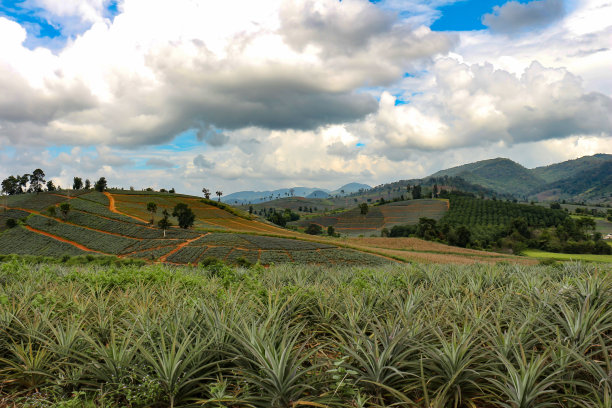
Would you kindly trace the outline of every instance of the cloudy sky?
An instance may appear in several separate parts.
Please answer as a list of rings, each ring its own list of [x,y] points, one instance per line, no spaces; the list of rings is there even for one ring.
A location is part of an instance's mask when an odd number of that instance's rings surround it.
[[[66,187],[75,175],[94,180],[105,175],[111,186],[173,188],[180,192],[197,193],[204,187],[225,192],[299,186],[336,187],[354,181],[372,184],[425,176],[443,168],[487,158],[508,157],[530,168],[600,152],[612,154],[612,0],[543,0],[521,1],[487,0],[220,0],[0,0],[0,178],[41,168],[58,184]]]

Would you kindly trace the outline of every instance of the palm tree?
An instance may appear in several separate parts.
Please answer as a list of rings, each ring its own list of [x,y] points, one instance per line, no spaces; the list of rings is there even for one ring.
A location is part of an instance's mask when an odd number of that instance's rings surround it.
[[[216,195],[218,196],[218,200],[220,203],[220,199],[223,194],[223,192],[221,191],[216,191]]]

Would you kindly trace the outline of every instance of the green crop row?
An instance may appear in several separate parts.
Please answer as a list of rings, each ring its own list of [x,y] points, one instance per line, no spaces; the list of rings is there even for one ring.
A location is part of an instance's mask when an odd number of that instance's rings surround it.
[[[36,215],[32,215],[27,219],[27,224],[34,228],[80,244],[89,249],[115,255],[122,253],[128,247],[135,243],[134,239],[117,236],[103,233],[86,229],[78,226],[62,223],[52,219]],[[37,254],[37,248],[31,248],[33,254]]]
[[[86,212],[107,218],[115,220],[137,224],[142,225],[142,222],[130,217],[110,211],[109,208],[96,202],[82,199],[78,198],[79,199],[74,199],[69,202],[73,210],[78,210]]]
[[[65,197],[61,197],[47,192],[41,193],[29,193],[10,196],[6,198],[6,202],[7,206],[11,207],[26,208],[24,209],[42,211],[48,207],[69,200]]]
[[[92,201],[96,203],[100,204],[106,207],[108,207],[110,204],[109,198],[103,193],[96,191],[91,191],[91,192],[84,194],[80,196],[79,197],[86,200]]]
[[[197,247],[185,246],[174,253],[167,258],[167,262],[182,263],[196,263],[201,256],[206,251],[207,247]]]
[[[122,235],[133,238],[146,239],[154,239],[163,237],[164,233],[161,229],[155,228],[150,228],[140,225],[118,221],[110,220],[90,214],[79,212],[71,212],[66,220],[72,223],[99,230]],[[182,229],[173,228],[166,231],[166,238],[183,238],[187,239],[197,236],[196,233]]]
[[[18,220],[28,217],[29,213],[24,211],[11,209],[9,210],[0,210],[0,232],[7,228],[5,223],[10,219]]]
[[[61,257],[67,255],[72,256],[86,254],[87,252],[81,250],[72,245],[54,239],[28,230],[22,227],[15,227],[3,233],[0,242],[0,254],[35,255],[53,257]]]
[[[174,247],[184,242],[184,240],[177,240],[155,239],[149,239],[147,240],[137,241],[132,245],[124,249],[123,254],[134,252],[142,251],[164,247]]]
[[[168,246],[170,247],[165,247],[146,250],[134,253],[130,253],[127,257],[130,258],[134,258],[148,260],[152,260],[150,261],[156,260],[161,257],[173,250],[173,246]]]
[[[563,210],[553,210],[539,206],[533,205],[519,204],[497,200],[486,200],[473,197],[453,194],[450,199],[450,209],[442,220],[444,223],[459,224],[470,226],[477,225],[507,225],[512,219],[521,217],[525,219],[530,226],[537,227],[546,227],[558,225],[568,216]]]
[[[291,261],[287,252],[279,250],[271,250],[267,251],[262,251],[261,254],[259,262],[263,265],[278,264],[286,263],[290,263]]]

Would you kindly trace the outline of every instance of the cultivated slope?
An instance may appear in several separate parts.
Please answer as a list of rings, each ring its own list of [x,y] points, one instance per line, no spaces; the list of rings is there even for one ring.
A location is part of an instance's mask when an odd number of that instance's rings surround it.
[[[94,254],[136,258],[177,264],[196,263],[210,257],[235,262],[241,259],[264,264],[287,262],[348,265],[352,264],[373,265],[390,262],[382,257],[338,247],[332,244],[297,239],[301,234],[240,216],[196,197],[170,194],[154,193],[149,194],[115,191],[104,193],[81,191],[77,194],[64,192],[29,194],[8,197],[0,213],[5,226],[8,219],[19,220],[19,226],[3,230],[0,235],[0,254],[13,254],[54,256]],[[157,219],[163,208],[172,211],[173,206],[181,202],[189,205],[196,214],[195,228],[187,230],[174,227],[168,230],[165,238],[162,230],[148,223],[151,214],[146,212],[147,202],[155,202],[158,207]],[[71,209],[67,215],[60,214],[59,205],[69,202]],[[49,212],[47,208],[55,208],[56,215]]]
[[[421,217],[432,218],[438,220],[444,215],[448,208],[448,202],[445,200],[435,200],[424,199],[420,200],[413,200],[390,203],[385,205],[369,207],[367,214],[362,215],[359,208],[354,208],[334,215],[311,218],[300,221],[299,225],[306,226],[312,223],[320,225],[325,228],[332,226],[337,232],[354,236],[362,235],[369,236],[373,234],[379,235],[383,228],[389,229],[396,225],[416,224]]]

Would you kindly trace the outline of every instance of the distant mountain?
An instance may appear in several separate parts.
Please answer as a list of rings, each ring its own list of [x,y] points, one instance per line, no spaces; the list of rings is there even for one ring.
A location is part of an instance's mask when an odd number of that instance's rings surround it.
[[[270,201],[274,199],[293,196],[297,197],[316,198],[325,198],[336,195],[342,195],[341,191],[344,190],[344,194],[349,194],[357,192],[361,189],[367,190],[371,188],[369,185],[354,182],[345,185],[333,191],[322,188],[297,187],[280,189],[269,191],[242,191],[229,194],[221,198],[221,201],[231,204],[237,204],[241,205],[250,203],[255,204]]]
[[[354,182],[352,183],[346,184],[339,188],[331,192],[330,195],[344,195],[359,192],[359,190],[368,190],[372,188],[372,187],[366,184],[358,183]]]
[[[329,190],[319,188],[297,187],[292,188],[286,188],[274,190],[260,191],[242,191],[233,193],[226,196],[222,197],[221,201],[231,204],[237,204],[255,203],[259,203],[271,200],[270,195],[273,199],[291,196],[291,190],[293,190],[293,196],[298,196],[305,197],[314,192],[315,191],[323,191],[329,194]]]
[[[311,193],[307,196],[304,198],[326,198],[330,197],[330,194],[326,191],[321,190],[317,190]]]
[[[580,173],[591,170],[604,163],[612,161],[612,155],[608,154],[596,154],[592,156],[585,156],[580,158],[546,166],[538,167],[533,169],[531,172],[548,183],[553,183],[562,180],[572,178]]]
[[[429,177],[457,176],[470,183],[488,188],[502,194],[508,194],[524,196],[546,184],[544,180],[536,175],[530,170],[515,162],[506,158],[498,158],[494,159],[480,161],[440,171]]]

